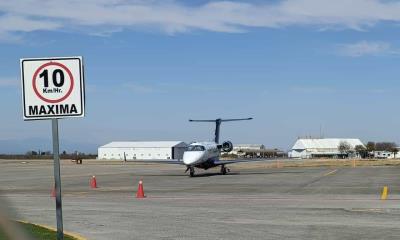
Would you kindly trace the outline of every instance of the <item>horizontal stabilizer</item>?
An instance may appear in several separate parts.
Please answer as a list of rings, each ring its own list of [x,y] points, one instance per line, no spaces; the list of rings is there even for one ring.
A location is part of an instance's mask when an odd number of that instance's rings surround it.
[[[254,118],[242,118],[240,119],[223,119],[207,120],[195,120],[189,119],[190,122],[216,122],[218,121],[223,122],[236,121],[251,120]]]
[[[212,120],[208,119],[204,120],[197,120],[189,119],[190,122],[214,122],[216,124],[215,133],[215,137],[214,142],[218,144],[219,143],[220,127],[221,123],[224,122],[241,121],[247,120],[251,120],[254,118],[249,118],[231,119],[225,119],[217,118],[219,119]]]

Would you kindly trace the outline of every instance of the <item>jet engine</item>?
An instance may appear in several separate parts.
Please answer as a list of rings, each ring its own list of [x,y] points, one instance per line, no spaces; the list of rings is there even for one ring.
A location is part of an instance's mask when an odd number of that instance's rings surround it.
[[[233,146],[232,142],[228,141],[226,141],[222,143],[222,151],[227,152],[231,152],[233,150]]]

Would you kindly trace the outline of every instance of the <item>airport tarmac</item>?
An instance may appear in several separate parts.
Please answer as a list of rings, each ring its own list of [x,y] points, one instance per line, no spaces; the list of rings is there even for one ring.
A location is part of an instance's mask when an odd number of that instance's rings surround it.
[[[75,232],[90,239],[261,239],[400,239],[400,166],[363,167],[259,168],[259,163],[252,168],[253,163],[233,165],[229,174],[224,176],[218,174],[219,170],[197,171],[198,177],[190,178],[185,174],[183,166],[122,163],[112,164],[90,164],[76,165],[64,160],[62,167],[64,230]],[[52,162],[34,161],[26,163],[19,161],[0,161],[0,197],[9,201],[18,213],[19,219],[47,225],[55,226],[55,200],[49,196],[53,183],[53,169]],[[139,179],[143,179],[146,199],[138,199],[134,197]],[[379,200],[383,186],[389,186],[389,198],[385,201]],[[89,181],[92,174],[96,176],[99,189],[89,189]]]

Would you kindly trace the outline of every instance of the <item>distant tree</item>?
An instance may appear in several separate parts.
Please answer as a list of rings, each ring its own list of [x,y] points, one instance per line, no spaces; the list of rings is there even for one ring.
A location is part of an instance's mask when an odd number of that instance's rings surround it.
[[[28,156],[35,156],[39,154],[35,151],[27,151],[26,154]]]
[[[376,145],[375,142],[368,142],[366,146],[368,152],[374,152],[375,150]]]
[[[395,159],[396,157],[396,156],[399,151],[399,149],[397,148],[392,148],[391,152],[393,153],[394,157]]]
[[[370,158],[374,156],[374,152],[376,151],[376,146],[375,142],[370,141],[370,142],[367,143],[366,147],[368,154],[368,155]]]
[[[361,158],[365,158],[369,155],[368,154],[367,148],[362,145],[357,145],[354,150],[359,154],[360,157],[361,155]]]
[[[375,150],[378,151],[385,151],[385,147],[386,148],[384,143],[382,142],[377,142],[375,146]]]
[[[395,159],[396,157],[396,156],[399,151],[397,144],[393,143],[392,148],[390,150],[391,153],[393,153]]]
[[[351,151],[351,146],[348,142],[344,141],[342,141],[339,143],[338,150],[342,155],[346,155],[348,157]]]
[[[386,151],[391,152],[392,149],[397,147],[396,143],[390,142],[378,142],[375,147],[376,151]]]
[[[67,155],[67,152],[64,150],[62,153],[62,155]]]

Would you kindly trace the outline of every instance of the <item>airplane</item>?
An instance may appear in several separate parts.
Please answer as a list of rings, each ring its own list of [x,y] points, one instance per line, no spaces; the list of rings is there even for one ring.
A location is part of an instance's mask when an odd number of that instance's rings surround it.
[[[215,132],[214,142],[194,142],[190,144],[185,152],[184,152],[182,161],[173,160],[169,161],[143,161],[146,162],[152,162],[185,165],[187,168],[185,173],[189,171],[189,176],[194,178],[195,174],[195,168],[203,169],[206,170],[217,167],[220,167],[220,173],[223,175],[227,174],[230,170],[225,166],[230,164],[246,162],[264,161],[267,159],[261,159],[251,160],[247,159],[227,160],[220,160],[221,154],[224,153],[230,153],[233,149],[233,145],[231,141],[226,141],[221,144],[219,144],[220,131],[221,123],[226,122],[250,120],[254,118],[228,119],[223,119],[219,118],[214,120],[188,120],[191,122],[215,122],[216,125]]]
[[[215,133],[214,142],[195,142],[190,144],[186,150],[183,155],[183,162],[187,167],[186,172],[190,171],[189,172],[189,176],[192,177],[195,175],[195,168],[207,170],[211,168],[221,167],[220,173],[224,176],[229,170],[226,165],[245,161],[243,160],[234,160],[230,161],[226,160],[221,161],[220,158],[222,152],[227,153],[233,151],[233,145],[231,141],[226,141],[219,145],[220,131],[221,123],[223,122],[242,121],[247,120],[251,120],[254,118],[228,119],[223,119],[219,118],[214,120],[194,120],[190,119],[189,122],[215,122],[216,126],[215,129]]]

